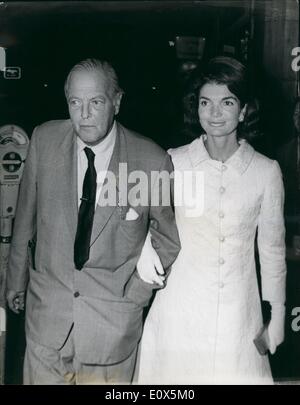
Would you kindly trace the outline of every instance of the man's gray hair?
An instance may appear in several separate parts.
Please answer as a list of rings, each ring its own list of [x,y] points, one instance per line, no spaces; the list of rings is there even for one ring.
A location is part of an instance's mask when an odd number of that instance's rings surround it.
[[[95,71],[105,75],[105,76],[110,83],[111,90],[114,95],[118,93],[123,93],[123,91],[120,87],[118,77],[114,69],[111,64],[106,61],[101,61],[97,59],[91,58],[82,61],[78,63],[72,68],[67,77],[65,82],[64,89],[66,98],[68,98],[68,93],[70,81],[73,72],[78,70]]]

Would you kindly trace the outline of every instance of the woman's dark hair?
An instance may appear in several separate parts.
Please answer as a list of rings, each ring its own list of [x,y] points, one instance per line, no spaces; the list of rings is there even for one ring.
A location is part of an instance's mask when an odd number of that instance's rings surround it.
[[[247,103],[247,107],[243,123],[239,123],[238,130],[238,137],[250,140],[257,136],[260,132],[256,129],[258,122],[258,101],[252,98],[250,94],[248,75],[245,66],[234,58],[222,56],[219,56],[212,59],[203,67],[199,67],[193,71],[190,78],[187,83],[187,87],[184,99],[184,119],[190,134],[197,137],[203,130],[199,121],[198,112],[199,96],[200,90],[206,83],[215,83],[227,86],[230,92],[234,94],[239,100],[242,109]]]

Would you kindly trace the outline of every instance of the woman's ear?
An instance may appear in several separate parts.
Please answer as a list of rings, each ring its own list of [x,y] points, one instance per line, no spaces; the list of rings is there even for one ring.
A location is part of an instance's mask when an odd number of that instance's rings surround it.
[[[239,117],[239,122],[245,121],[244,120],[247,109],[248,105],[246,103],[240,112]]]

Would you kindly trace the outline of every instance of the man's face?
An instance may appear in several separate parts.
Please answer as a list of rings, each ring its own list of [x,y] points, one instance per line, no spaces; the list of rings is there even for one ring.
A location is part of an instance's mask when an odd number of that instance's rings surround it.
[[[108,134],[113,124],[114,117],[119,111],[122,94],[120,93],[114,94],[110,86],[110,82],[102,72],[95,71],[79,70],[73,72],[70,78],[67,99],[70,117],[74,130],[81,140],[87,144],[92,146],[101,142]]]

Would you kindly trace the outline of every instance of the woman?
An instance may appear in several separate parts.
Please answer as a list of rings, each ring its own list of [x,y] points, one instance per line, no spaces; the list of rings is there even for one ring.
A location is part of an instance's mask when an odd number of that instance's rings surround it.
[[[247,110],[249,97],[244,66],[234,59],[225,57],[216,57],[209,62],[203,74],[194,81],[194,97],[189,98],[190,102],[197,101],[199,120],[204,133],[190,144],[169,151],[173,161],[175,173],[188,171],[204,173],[204,209],[202,215],[194,218],[187,214],[187,206],[175,206],[176,217],[182,248],[169,276],[166,288],[158,291],[147,317],[141,344],[138,382],[144,384],[196,384],[207,383],[230,384],[273,383],[268,358],[259,353],[253,341],[263,324],[254,253],[256,233],[261,267],[262,299],[270,302],[272,310],[268,331],[270,352],[274,353],[277,347],[283,340],[285,306],[285,280],[286,276],[283,207],[284,194],[281,174],[278,163],[256,152],[243,138],[248,119]],[[139,263],[140,274],[143,278],[143,265]],[[189,109],[193,113],[193,103]]]

